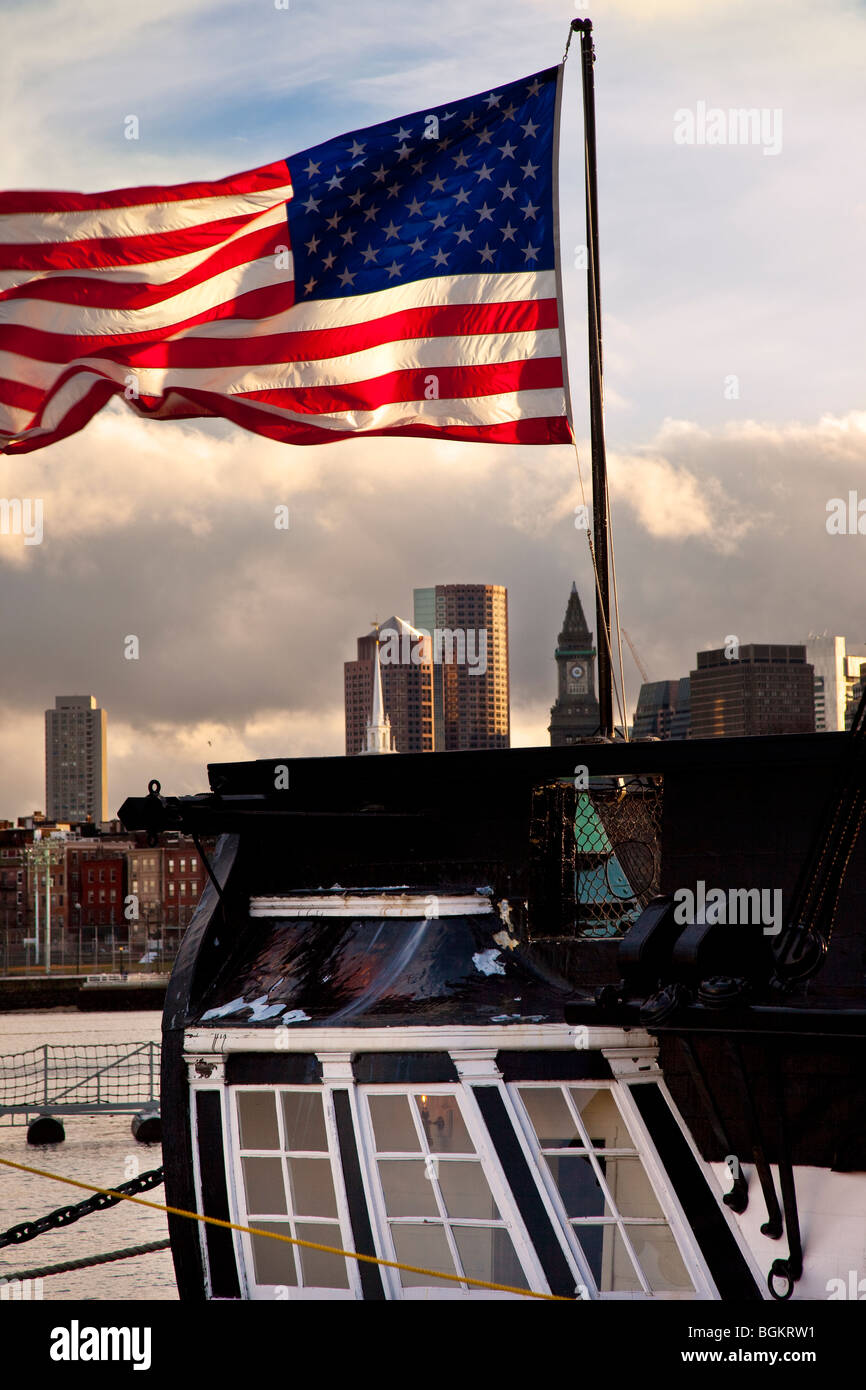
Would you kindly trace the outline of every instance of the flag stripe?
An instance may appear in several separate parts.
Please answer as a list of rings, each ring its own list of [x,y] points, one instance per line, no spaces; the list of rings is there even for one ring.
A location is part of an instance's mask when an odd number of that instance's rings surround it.
[[[281,159],[269,165],[213,181],[184,183],[171,186],[145,186],[93,194],[70,192],[29,190],[0,192],[0,217],[34,215],[41,218],[70,213],[140,207],[144,208],[176,202],[194,203],[203,200],[208,202],[225,197],[245,197],[259,194],[279,196],[280,190],[290,185],[286,161]]]

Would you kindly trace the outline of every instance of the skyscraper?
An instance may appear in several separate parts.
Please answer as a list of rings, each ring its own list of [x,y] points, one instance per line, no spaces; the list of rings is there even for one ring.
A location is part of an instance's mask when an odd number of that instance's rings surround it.
[[[428,752],[433,750],[432,656],[423,635],[402,618],[393,616],[379,626],[383,711],[389,717],[395,752]],[[365,750],[367,725],[372,715],[376,638],[376,631],[357,638],[357,659],[344,663],[346,755],[358,754]]]
[[[600,716],[595,683],[595,667],[596,653],[584,614],[576,585],[573,583],[567,606],[563,628],[559,634],[555,655],[558,677],[558,696],[551,710],[550,736],[552,746],[559,747],[578,742],[597,733],[600,725]]]
[[[503,586],[479,584],[447,584],[414,590],[414,628],[430,634],[433,671],[434,749],[449,751],[510,747],[510,715],[507,590]]]
[[[46,809],[48,820],[82,822],[89,817],[95,823],[108,821],[107,774],[107,715],[97,704],[96,697],[90,696],[56,696],[54,709],[45,711]]]
[[[726,656],[727,648],[697,653],[697,668],[690,673],[691,713],[691,738],[778,734],[807,733],[815,731],[814,669],[806,660],[806,646],[754,644],[739,646],[736,656]]]
[[[687,676],[678,680],[646,682],[641,685],[634,720],[633,739],[654,737],[664,740],[679,740],[689,736],[690,718],[690,682]]]

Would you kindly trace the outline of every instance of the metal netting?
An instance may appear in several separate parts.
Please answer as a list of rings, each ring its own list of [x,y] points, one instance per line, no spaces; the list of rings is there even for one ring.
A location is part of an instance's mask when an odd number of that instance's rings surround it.
[[[536,788],[533,797],[532,840],[534,866],[530,932],[534,939],[565,936],[595,938],[622,936],[659,889],[662,799],[661,779],[593,778],[585,790],[564,781]]]
[[[160,1044],[153,1042],[131,1042],[126,1044],[114,1043],[55,1045],[49,1044],[24,1052],[0,1056],[0,1123],[14,1123],[30,1114],[46,1111],[56,1114],[135,1111],[157,1101],[159,1094]]]

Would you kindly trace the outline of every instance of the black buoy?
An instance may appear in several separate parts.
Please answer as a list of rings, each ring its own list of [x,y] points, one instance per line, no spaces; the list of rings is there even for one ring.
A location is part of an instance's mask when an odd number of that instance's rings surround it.
[[[65,1131],[62,1122],[51,1115],[41,1115],[29,1123],[27,1131],[27,1142],[31,1145],[41,1145],[62,1143],[65,1139]]]
[[[141,1143],[160,1143],[162,1139],[162,1133],[161,1116],[159,1110],[151,1109],[139,1112],[134,1117],[131,1123],[131,1131],[134,1138]]]

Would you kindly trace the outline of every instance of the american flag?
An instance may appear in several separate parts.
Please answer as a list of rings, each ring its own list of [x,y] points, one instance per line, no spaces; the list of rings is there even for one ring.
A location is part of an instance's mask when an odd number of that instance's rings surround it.
[[[560,68],[552,68],[499,88],[341,136],[284,160],[221,181],[122,190],[94,195],[24,191],[0,194],[0,449],[10,454],[41,448],[82,428],[114,394],[151,419],[220,416],[276,441],[315,445],[363,433],[538,444],[570,442],[564,385],[555,192]]]

